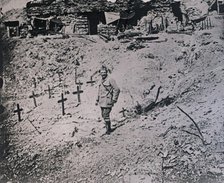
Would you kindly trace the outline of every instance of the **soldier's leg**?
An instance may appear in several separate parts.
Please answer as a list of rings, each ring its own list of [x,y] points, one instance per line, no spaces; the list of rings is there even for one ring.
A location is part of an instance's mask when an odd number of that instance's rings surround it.
[[[106,129],[107,133],[111,132],[111,128],[110,113],[112,108],[101,108],[102,116],[104,120],[106,127]]]

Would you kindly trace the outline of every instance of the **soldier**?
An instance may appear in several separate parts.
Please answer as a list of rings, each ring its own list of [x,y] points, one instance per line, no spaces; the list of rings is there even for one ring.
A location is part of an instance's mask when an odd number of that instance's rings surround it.
[[[100,84],[99,85],[97,100],[96,101],[96,105],[100,104],[98,105],[101,107],[101,111],[102,117],[104,120],[106,127],[106,134],[110,134],[112,131],[111,127],[110,114],[112,108],[116,102],[117,102],[120,91],[114,79],[110,78],[108,75],[108,69],[104,66],[103,65],[100,71],[100,74],[102,78],[102,80]]]

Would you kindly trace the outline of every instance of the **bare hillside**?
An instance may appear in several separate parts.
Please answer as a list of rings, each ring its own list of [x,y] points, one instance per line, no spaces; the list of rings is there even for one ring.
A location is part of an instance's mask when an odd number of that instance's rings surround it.
[[[223,54],[224,50],[223,39],[223,16],[213,15],[212,20],[214,28],[207,30],[195,31],[192,35],[159,33],[156,41],[137,41],[133,39],[124,39],[105,42],[97,36],[71,36],[67,38],[60,36],[41,36],[31,39],[18,39],[12,52],[10,64],[5,68],[4,104],[9,112],[9,117],[6,122],[10,129],[10,139],[7,159],[9,171],[0,177],[0,181],[3,180],[26,183],[31,182],[58,182],[131,183],[213,183],[222,183],[224,179],[224,171],[223,156],[219,152],[217,144],[223,140],[224,81]],[[112,111],[112,123],[115,130],[110,136],[103,136],[105,131],[103,122],[100,118],[100,108],[94,105],[97,93],[97,83],[100,78],[98,71],[102,64],[107,65],[111,71],[111,75],[117,82],[121,89],[120,99]],[[156,99],[157,92],[160,87],[157,105],[144,112],[136,112],[136,105],[146,108]],[[72,94],[76,89],[75,80],[82,82],[81,105],[77,100],[77,96]],[[58,102],[61,98],[61,92],[66,96],[65,109],[66,115],[62,115],[61,106]],[[18,103],[22,109],[22,121],[18,123],[18,116],[14,111]],[[91,76],[96,83],[92,85],[87,83]],[[51,91],[50,98],[47,90],[49,85]],[[31,96],[34,91],[36,104]],[[126,109],[125,116],[121,112],[122,108]]]

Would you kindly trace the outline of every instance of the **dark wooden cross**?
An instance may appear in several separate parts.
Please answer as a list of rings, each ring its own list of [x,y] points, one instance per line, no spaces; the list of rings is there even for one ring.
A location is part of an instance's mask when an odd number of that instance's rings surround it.
[[[123,110],[118,113],[122,113],[123,117],[126,117],[125,112],[128,111],[124,108],[121,109]]]
[[[30,95],[29,98],[33,98],[34,102],[34,106],[37,107],[36,97],[39,96],[35,94],[33,90],[31,97]]]
[[[48,91],[49,96],[49,100],[51,97],[51,90],[54,90],[52,89],[51,89],[49,85],[48,84],[48,89],[43,91]]]
[[[73,92],[73,94],[77,94],[78,98],[78,102],[81,103],[81,99],[80,94],[84,92],[81,90],[80,91],[80,86],[77,86],[77,91]]]
[[[32,80],[33,78],[33,83],[35,89],[37,85],[36,82],[36,78],[33,77]]]
[[[17,105],[17,110],[16,110],[13,112],[18,114],[18,118],[19,122],[22,121],[21,116],[21,111],[23,111],[22,107],[21,109],[18,103]]]
[[[63,92],[61,95],[61,100],[58,101],[58,103],[62,103],[62,115],[65,115],[65,110],[64,103],[67,99],[68,98],[64,98]]]
[[[91,75],[89,82],[88,80],[87,83],[87,84],[91,84],[92,87],[93,85],[96,81],[93,81],[93,79]]]

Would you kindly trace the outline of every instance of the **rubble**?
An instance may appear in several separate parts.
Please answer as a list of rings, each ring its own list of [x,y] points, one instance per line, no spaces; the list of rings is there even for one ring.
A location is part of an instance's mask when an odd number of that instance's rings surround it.
[[[119,33],[117,37],[119,39],[129,38],[134,37],[141,35],[142,35],[142,33],[138,31],[134,31],[128,30],[127,31]]]
[[[139,42],[132,42],[127,46],[127,50],[135,50],[144,48],[146,46],[143,45]]]

